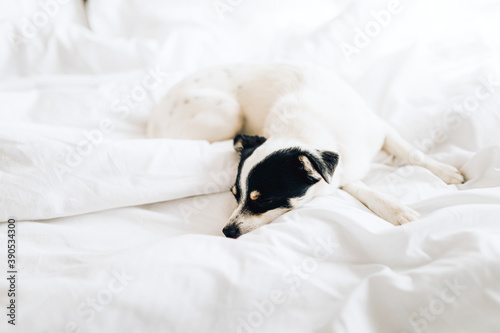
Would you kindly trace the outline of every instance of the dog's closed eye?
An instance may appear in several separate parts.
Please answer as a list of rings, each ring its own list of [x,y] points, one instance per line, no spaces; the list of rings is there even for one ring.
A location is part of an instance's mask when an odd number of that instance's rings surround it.
[[[270,204],[275,200],[271,198],[261,198],[254,201],[259,205],[266,205]]]
[[[273,198],[267,197],[263,197],[259,191],[255,190],[250,192],[249,197],[250,200],[260,206],[269,204],[273,202],[274,200]]]

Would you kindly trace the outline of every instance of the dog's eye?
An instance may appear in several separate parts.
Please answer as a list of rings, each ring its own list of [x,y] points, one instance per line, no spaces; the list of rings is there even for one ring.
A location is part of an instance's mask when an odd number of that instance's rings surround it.
[[[239,195],[236,185],[235,185],[231,188],[231,192],[237,201],[239,201]]]
[[[273,199],[271,198],[263,198],[256,201],[260,204],[269,204],[273,202]]]

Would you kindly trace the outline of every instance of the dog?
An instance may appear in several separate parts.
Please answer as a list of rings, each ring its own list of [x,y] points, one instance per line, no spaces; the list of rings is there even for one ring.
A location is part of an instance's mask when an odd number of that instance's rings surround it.
[[[187,77],[170,90],[152,113],[147,128],[148,135],[155,138],[200,139],[212,142],[233,139],[234,149],[240,156],[236,180],[231,190],[237,202],[237,207],[223,230],[225,237],[236,238],[272,221],[282,214],[300,206],[316,197],[330,193],[332,189],[339,188],[352,195],[378,216],[397,226],[420,219],[419,213],[395,199],[371,189],[362,182],[374,157],[381,149],[409,164],[425,167],[448,184],[464,183],[464,177],[455,167],[437,161],[418,150],[402,138],[396,130],[370,110],[358,94],[333,72],[307,64],[278,63],[258,65],[235,65],[203,70]]]

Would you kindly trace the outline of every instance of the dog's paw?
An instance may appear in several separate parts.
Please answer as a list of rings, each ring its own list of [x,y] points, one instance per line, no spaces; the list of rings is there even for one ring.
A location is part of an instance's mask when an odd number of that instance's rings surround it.
[[[459,170],[452,166],[447,164],[441,163],[440,162],[439,166],[434,169],[433,172],[447,184],[461,184],[465,181],[464,177]]]
[[[387,221],[397,226],[412,222],[420,219],[420,214],[414,210],[402,204],[398,203],[388,208],[384,217]]]

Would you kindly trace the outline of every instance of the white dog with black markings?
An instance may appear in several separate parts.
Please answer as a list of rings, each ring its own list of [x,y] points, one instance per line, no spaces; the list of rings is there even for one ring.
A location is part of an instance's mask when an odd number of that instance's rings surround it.
[[[332,72],[309,65],[271,64],[267,65],[237,65],[200,71],[184,79],[170,90],[153,113],[148,126],[148,136],[181,139],[203,139],[212,142],[234,138],[234,148],[241,156],[236,181],[232,189],[238,205],[222,232],[228,237],[235,238],[265,224],[269,223],[282,214],[305,203],[317,196],[328,194],[332,188],[340,188],[352,195],[383,219],[395,225],[399,225],[419,219],[417,212],[398,201],[371,189],[362,182],[376,153],[383,150],[410,164],[425,167],[448,184],[461,184],[465,179],[455,167],[437,161],[417,150],[400,136],[397,131],[369,110],[361,98]]]

